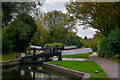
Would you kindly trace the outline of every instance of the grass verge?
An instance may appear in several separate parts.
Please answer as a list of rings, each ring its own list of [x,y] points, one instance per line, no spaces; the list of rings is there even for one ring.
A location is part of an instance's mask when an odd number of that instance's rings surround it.
[[[115,59],[113,58],[112,60],[117,62],[120,63],[120,59]]]
[[[2,62],[5,62],[13,60],[17,60],[21,58],[21,53],[19,52],[13,52],[9,54],[6,54],[2,55]],[[28,50],[26,54],[25,53],[26,56],[31,54],[33,54],[33,51],[30,52],[30,54],[28,52]],[[16,56],[18,53],[18,58],[16,58]],[[36,51],[37,54],[39,51]]]
[[[95,62],[91,61],[52,61],[47,63],[53,64],[67,68],[74,70],[76,70],[82,72],[90,73],[90,79],[91,79],[95,78],[93,79],[98,78],[107,78],[107,75],[105,73]],[[95,73],[96,69],[98,72],[99,73]]]

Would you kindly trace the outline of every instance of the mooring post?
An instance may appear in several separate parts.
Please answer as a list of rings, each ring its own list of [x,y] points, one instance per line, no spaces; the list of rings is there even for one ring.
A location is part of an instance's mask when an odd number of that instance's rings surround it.
[[[58,61],[62,61],[61,52],[60,53],[58,60]]]

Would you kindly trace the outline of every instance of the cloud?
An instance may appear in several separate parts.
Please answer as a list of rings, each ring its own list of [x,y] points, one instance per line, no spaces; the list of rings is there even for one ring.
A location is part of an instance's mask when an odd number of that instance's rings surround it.
[[[68,0],[46,0],[46,3],[50,3],[59,2],[65,2],[63,3],[70,1]]]
[[[57,10],[58,11],[63,11],[61,12],[66,13],[65,0],[58,0],[60,1],[56,0],[47,0],[44,4],[43,2],[43,7],[46,11],[50,12],[49,11]]]
[[[67,13],[67,10],[62,10],[63,13]]]
[[[91,28],[85,29],[83,29],[83,26],[77,26],[78,31],[77,34],[79,36],[83,38],[86,36],[89,38],[92,38],[95,33],[96,29]]]

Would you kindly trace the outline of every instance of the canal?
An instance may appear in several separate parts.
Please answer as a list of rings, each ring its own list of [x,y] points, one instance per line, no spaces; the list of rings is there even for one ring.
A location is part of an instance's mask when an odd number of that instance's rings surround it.
[[[63,75],[50,70],[51,69],[47,69],[43,67],[41,66],[43,65],[15,65],[17,66],[6,68],[2,68],[2,80],[28,80],[26,79],[33,80],[56,80],[59,79],[70,80],[73,79],[68,76]]]

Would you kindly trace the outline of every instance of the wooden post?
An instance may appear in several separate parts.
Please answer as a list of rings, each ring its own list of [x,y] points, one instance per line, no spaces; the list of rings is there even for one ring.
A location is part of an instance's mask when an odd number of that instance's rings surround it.
[[[61,52],[60,53],[58,60],[58,61],[62,61]]]
[[[33,48],[33,55],[35,55],[36,50],[37,49]]]
[[[31,51],[29,48],[29,53],[30,55],[30,51]]]
[[[48,47],[49,47],[47,44],[47,49],[46,49],[48,52]]]
[[[53,52],[55,52],[55,48],[53,46]]]
[[[35,72],[33,72],[33,80],[35,80]]]

